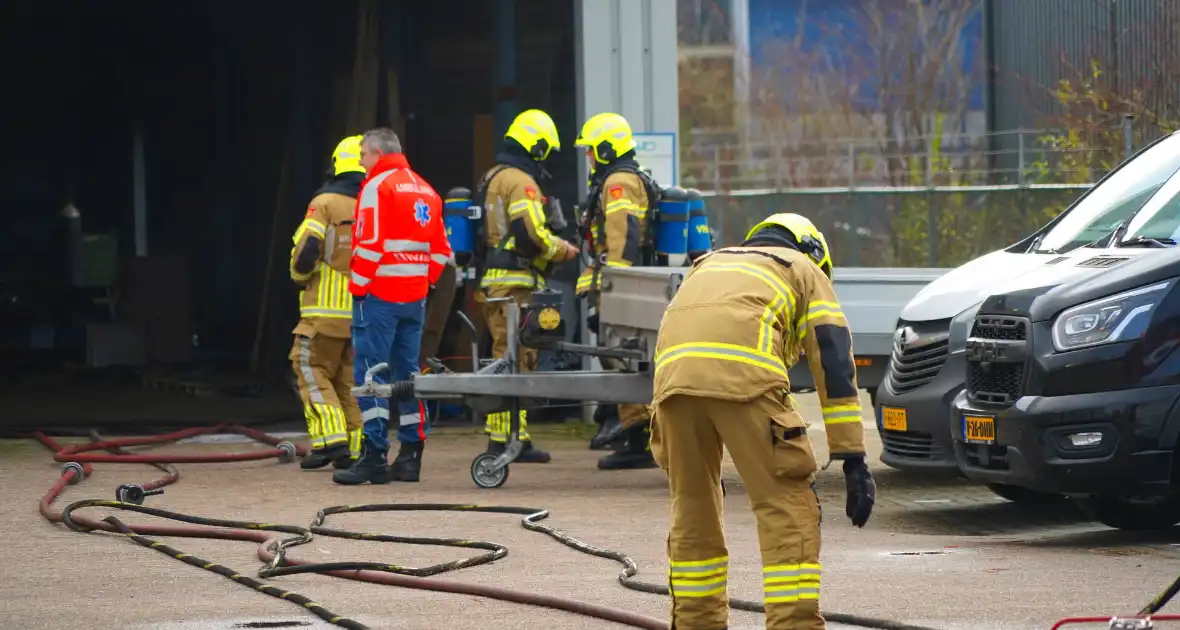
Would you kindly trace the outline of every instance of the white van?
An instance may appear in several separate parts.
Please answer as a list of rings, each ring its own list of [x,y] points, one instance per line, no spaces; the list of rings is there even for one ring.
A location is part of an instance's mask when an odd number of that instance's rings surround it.
[[[1126,230],[1132,218],[1166,182],[1172,188],[1180,184],[1180,131],[1155,141],[1110,173],[1046,226],[1016,244],[964,264],[925,286],[902,310],[893,338],[894,349],[877,397],[876,414],[884,448],[882,462],[897,469],[955,473],[959,471],[952,445],[952,400],[964,388],[967,372],[964,351],[980,305],[991,295],[1053,286],[1100,273],[1131,258],[1155,255],[1174,243],[1169,239],[1135,239]],[[1018,490],[997,484],[992,489],[1003,496],[1020,494]]]

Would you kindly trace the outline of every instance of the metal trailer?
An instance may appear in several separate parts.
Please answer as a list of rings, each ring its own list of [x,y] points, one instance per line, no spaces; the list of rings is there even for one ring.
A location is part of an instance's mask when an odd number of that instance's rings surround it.
[[[415,375],[411,380],[389,384],[374,384],[373,374],[387,369],[385,363],[372,367],[353,393],[394,399],[460,400],[478,414],[506,409],[510,411],[510,437],[504,453],[480,453],[471,464],[472,480],[481,488],[501,487],[506,481],[510,464],[520,453],[519,418],[522,397],[591,401],[601,403],[650,403],[652,391],[652,359],[662,315],[689,269],[670,267],[605,268],[599,317],[600,346],[569,343],[563,340],[563,323],[560,318],[560,293],[552,290],[537,292],[530,304],[521,306],[504,297],[498,301],[509,302],[507,356],[484,365],[473,373],[439,372]],[[892,333],[901,308],[920,288],[946,270],[910,269],[849,269],[836,272],[835,285],[853,333],[857,359],[872,361],[871,370],[860,368],[869,378],[860,384],[870,390],[879,384],[892,344]],[[609,370],[518,373],[516,359],[520,345],[616,360],[621,367]],[[814,386],[806,366],[791,371],[792,390],[805,391]]]

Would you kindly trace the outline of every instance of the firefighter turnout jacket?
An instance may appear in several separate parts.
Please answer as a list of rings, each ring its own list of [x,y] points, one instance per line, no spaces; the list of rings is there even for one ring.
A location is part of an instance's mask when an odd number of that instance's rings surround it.
[[[291,278],[301,286],[300,299],[300,321],[292,333],[309,337],[323,335],[338,338],[349,338],[352,313],[352,297],[348,288],[348,278],[351,255],[352,227],[356,198],[334,192],[321,192],[311,200],[306,216],[294,234],[289,267]]]
[[[584,269],[577,280],[575,292],[581,296],[599,288],[603,267],[629,267],[641,264],[642,249],[645,244],[649,205],[648,189],[640,175],[630,170],[616,170],[607,176],[600,188],[592,189],[589,201],[592,210],[589,217],[590,254],[595,263]]]
[[[484,241],[483,246],[486,252],[485,267],[480,283],[482,289],[542,288],[544,283],[540,274],[546,271],[551,261],[564,259],[568,245],[565,240],[553,234],[548,226],[543,194],[535,179],[526,170],[502,164],[490,170],[484,177],[480,187],[487,190],[482,205],[485,210]]]
[[[731,247],[715,251],[698,259],[668,306],[660,327],[655,358],[653,406],[676,394],[745,402],[773,392],[790,402],[788,370],[804,353],[819,396],[831,458],[864,457],[866,450],[849,328],[829,279],[806,255],[786,247]],[[798,426],[806,426],[800,416]]]
[[[441,198],[428,183],[411,170],[404,154],[385,154],[369,170],[356,206],[349,289],[353,296],[363,297],[371,294],[384,301],[404,303],[426,299],[430,286],[438,281],[444,267],[453,257],[443,224]]]

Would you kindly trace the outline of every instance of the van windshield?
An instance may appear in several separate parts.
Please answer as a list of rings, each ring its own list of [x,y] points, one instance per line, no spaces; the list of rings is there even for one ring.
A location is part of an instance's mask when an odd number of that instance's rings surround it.
[[[1158,142],[1129,162],[1122,165],[1108,178],[1096,187],[1067,212],[1055,226],[1042,237],[1035,251],[1039,253],[1061,253],[1095,242],[1109,235],[1122,223],[1147,203],[1152,197],[1180,168],[1180,134],[1173,134]],[[1136,234],[1133,227],[1129,226],[1126,234]],[[1179,206],[1172,214],[1180,212]]]

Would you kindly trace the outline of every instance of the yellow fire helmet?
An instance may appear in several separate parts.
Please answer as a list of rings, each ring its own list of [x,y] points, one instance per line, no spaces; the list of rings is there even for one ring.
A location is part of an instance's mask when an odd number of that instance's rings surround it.
[[[360,161],[362,135],[348,136],[337,145],[332,155],[333,176],[338,176],[350,172],[366,173]]]
[[[833,273],[833,264],[829,248],[823,235],[811,221],[805,217],[794,213],[778,213],[771,216],[754,226],[746,235],[746,240],[750,239],[759,231],[767,227],[776,226],[784,228],[790,233],[801,251],[814,261],[830,280]]]
[[[586,147],[592,149],[596,162],[603,164],[608,164],[622,155],[634,150],[637,145],[633,138],[632,128],[624,117],[615,113],[601,113],[590,118],[583,126],[580,135],[575,141],[575,146]]]
[[[547,159],[552,151],[560,151],[560,142],[555,123],[547,113],[537,109],[531,109],[523,112],[514,119],[505,134],[505,138],[511,138],[520,144],[534,160],[543,161]]]

